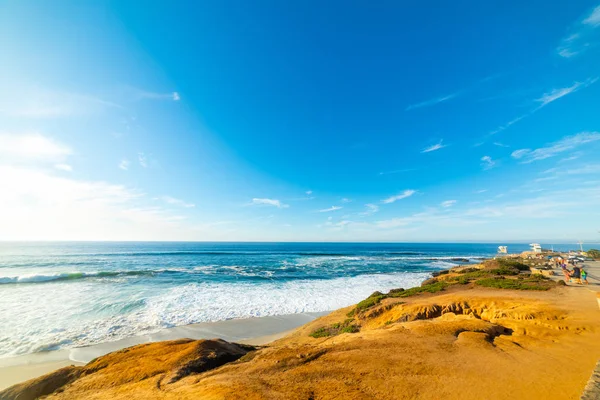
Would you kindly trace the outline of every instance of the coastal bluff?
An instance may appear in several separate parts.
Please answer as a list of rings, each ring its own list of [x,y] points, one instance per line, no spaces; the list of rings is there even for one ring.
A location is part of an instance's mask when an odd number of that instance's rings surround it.
[[[533,276],[516,263],[489,262],[445,271],[416,288],[392,290],[388,293],[375,293],[357,305],[338,310],[305,325],[286,337],[264,346],[249,346],[218,340],[195,340],[187,339],[138,345],[102,356],[81,367],[66,367],[46,375],[11,387],[0,393],[0,399],[32,399],[42,397],[50,399],[312,399],[536,399],[579,399],[600,357],[600,312],[595,294],[585,288],[564,286],[541,276]]]

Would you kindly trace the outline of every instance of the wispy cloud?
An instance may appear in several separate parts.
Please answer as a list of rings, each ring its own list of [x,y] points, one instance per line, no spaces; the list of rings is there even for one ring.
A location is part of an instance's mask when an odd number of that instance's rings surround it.
[[[480,194],[484,193],[488,191],[487,189],[483,189],[475,191],[474,192],[474,193],[479,194]]]
[[[379,172],[378,176],[379,175],[384,175],[402,173],[414,171],[417,169],[415,168],[406,168],[408,169],[403,169],[388,171]]]
[[[588,79],[588,80],[584,82],[576,82],[571,86],[563,88],[559,88],[553,89],[549,92],[544,94],[539,98],[534,101],[541,103],[537,109],[541,108],[552,102],[553,102],[565,96],[575,92],[581,88],[586,87],[596,82],[598,78]]]
[[[352,202],[352,200],[348,198],[342,198],[340,201],[343,203],[348,203]]]
[[[363,212],[359,213],[359,215],[366,216],[372,215],[378,212],[380,207],[374,204],[365,204],[366,210]]]
[[[570,94],[574,93],[583,88],[585,88],[597,82],[599,78],[595,77],[596,78],[590,78],[582,82],[576,82],[571,86],[563,88],[557,88],[545,93],[540,97],[533,101],[540,104],[539,105],[527,113],[517,117],[505,124],[497,128],[489,133],[488,136],[494,135],[505,130],[516,123],[540,110],[547,105],[557,100]]]
[[[288,205],[283,203],[279,200],[277,199],[263,198],[253,198],[251,204],[254,205],[260,205],[273,206],[279,208],[287,208],[290,206]]]
[[[484,156],[480,158],[482,168],[486,170],[489,169],[493,168],[496,164],[496,160],[495,162],[490,156]]]
[[[108,109],[125,109],[120,105],[94,96],[50,90],[42,88],[32,87],[11,86],[2,88],[4,89],[0,94],[0,115],[6,115],[12,117],[39,119],[45,119],[97,114]]]
[[[573,25],[569,35],[562,39],[556,50],[558,55],[564,58],[571,58],[584,52],[589,48],[596,45],[595,40],[599,39],[597,36],[597,28],[600,27],[600,5],[599,5]]]
[[[195,204],[185,202],[185,201],[169,196],[162,196],[161,199],[162,200],[168,204],[172,205],[179,206],[186,208],[191,208],[195,207]]]
[[[179,101],[181,97],[178,92],[168,92],[166,93],[147,91],[135,88],[130,88],[131,92],[132,92],[134,97],[138,99],[159,100],[164,100]]]
[[[461,94],[461,92],[457,92],[455,93],[435,98],[429,100],[414,104],[408,106],[405,110],[406,111],[424,107],[428,107],[433,106],[438,104],[455,98]]]
[[[58,142],[50,138],[37,133],[14,134],[12,133],[0,133],[0,159],[3,161],[17,162],[37,160],[42,161],[60,161],[73,152],[69,147]]]
[[[421,153],[427,153],[442,149],[443,148],[449,146],[443,144],[443,140],[440,140],[438,143],[428,147],[422,150]]]
[[[130,163],[127,159],[122,159],[118,166],[118,167],[123,170],[128,170]]]
[[[332,206],[332,207],[324,209],[319,210],[317,211],[322,213],[325,212],[330,212],[342,209],[344,207],[338,206]]]
[[[147,168],[148,166],[148,161],[147,156],[143,153],[139,152],[141,153],[138,153],[138,159],[139,165],[143,167],[143,168]]]
[[[583,144],[594,142],[600,140],[600,132],[583,132],[575,135],[566,137],[556,142],[550,144],[545,147],[532,150],[530,149],[521,149],[514,151],[511,155],[514,159],[522,160],[522,163],[528,163],[553,157],[561,153],[575,148]]]
[[[503,125],[490,132],[489,135],[494,135],[505,130],[514,124],[525,118],[531,114],[531,112],[517,117]],[[482,142],[478,145],[483,144]]]
[[[73,170],[72,166],[68,164],[60,163],[53,166],[57,169],[60,170],[67,172],[72,172]]]
[[[312,195],[313,191],[311,190],[309,190],[304,193],[309,196]]]
[[[399,200],[401,200],[409,197],[415,194],[416,192],[415,190],[409,189],[408,189],[397,195],[393,196],[392,196],[381,201],[382,203],[387,204],[393,203]]]
[[[495,142],[492,144],[499,147],[502,147],[507,148],[511,146],[498,142]]]
[[[457,200],[445,200],[447,201],[443,201],[440,205],[445,208],[448,208],[454,206],[457,202]]]

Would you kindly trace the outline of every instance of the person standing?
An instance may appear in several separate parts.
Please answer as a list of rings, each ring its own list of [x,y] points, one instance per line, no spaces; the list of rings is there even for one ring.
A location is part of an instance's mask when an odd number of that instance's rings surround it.
[[[587,273],[582,266],[580,269],[581,276],[581,280],[579,281],[583,281],[587,286],[589,284],[587,280]]]

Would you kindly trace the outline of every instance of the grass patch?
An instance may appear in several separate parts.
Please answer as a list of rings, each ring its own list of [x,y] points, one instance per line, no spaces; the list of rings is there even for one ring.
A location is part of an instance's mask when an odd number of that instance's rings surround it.
[[[329,326],[319,328],[308,335],[314,338],[318,338],[334,336],[344,333],[355,333],[360,331],[360,327],[352,322],[354,322],[354,318],[349,318],[342,322],[335,323]]]
[[[355,312],[358,311],[358,312],[363,311],[381,302],[381,300],[382,300],[388,296],[386,295],[380,294],[382,295],[378,295],[370,297],[358,303],[353,311]]]
[[[466,268],[459,271],[456,271],[460,274],[472,273],[480,271],[480,269],[479,268],[469,267],[471,268]]]
[[[436,282],[434,283],[418,287],[411,288],[397,293],[389,294],[388,293],[388,297],[408,297],[419,294],[424,293],[436,293],[444,290],[449,284],[445,282]]]
[[[475,284],[480,286],[494,288],[502,289],[523,290],[537,290],[544,291],[550,289],[550,286],[541,280],[535,279],[518,280],[512,279],[506,279],[502,277],[497,277],[495,278],[488,278],[482,279],[475,281]]]

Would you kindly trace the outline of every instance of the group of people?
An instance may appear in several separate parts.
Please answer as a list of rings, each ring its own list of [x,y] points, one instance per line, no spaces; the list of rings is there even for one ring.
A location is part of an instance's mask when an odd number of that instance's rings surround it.
[[[569,260],[567,261],[560,257],[554,259],[556,264],[560,266],[567,282],[573,282],[573,280],[580,284],[588,284],[587,277],[587,273],[581,265],[581,267],[577,266],[576,260]],[[572,263],[573,267],[570,271],[567,264],[571,264]]]

